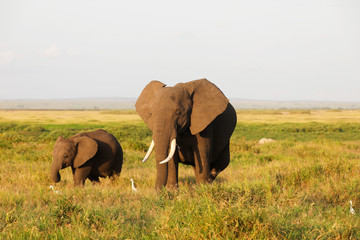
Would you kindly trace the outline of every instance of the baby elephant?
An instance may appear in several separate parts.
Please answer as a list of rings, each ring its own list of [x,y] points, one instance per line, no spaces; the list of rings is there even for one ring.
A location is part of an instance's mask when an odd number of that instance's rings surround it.
[[[59,170],[71,166],[73,174],[74,184],[75,186],[84,185],[85,180],[88,179],[93,182],[99,182],[99,177],[104,177],[116,175],[119,175],[121,171],[123,159],[123,151],[118,141],[114,136],[103,130],[99,129],[94,131],[89,132],[79,133],[67,139],[65,139],[60,136],[56,141],[53,152],[53,160],[51,168],[51,178],[55,183],[60,181],[60,177]]]

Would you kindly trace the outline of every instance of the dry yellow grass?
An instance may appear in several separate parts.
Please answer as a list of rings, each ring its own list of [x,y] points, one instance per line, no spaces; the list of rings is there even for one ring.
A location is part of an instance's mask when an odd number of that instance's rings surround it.
[[[135,110],[105,111],[34,111],[12,110],[0,110],[0,122],[34,123],[41,124],[68,124],[75,123],[79,124],[88,123],[127,123],[125,122],[137,123],[142,122],[141,118],[136,114]],[[278,123],[293,122],[297,123],[316,122],[328,123],[341,122],[360,122],[360,110],[294,110],[239,110],[237,112],[238,122],[253,123]]]
[[[280,123],[291,122],[295,123],[318,122],[326,123],[345,122],[360,122],[360,110],[296,110],[265,110],[261,111],[253,110],[241,110],[237,112],[238,122],[255,123]]]
[[[131,111],[125,111],[121,112],[117,111],[33,111],[11,110],[4,110],[0,112],[0,122],[34,123],[41,124],[69,124],[74,123],[78,124],[89,123],[110,123],[129,122],[134,123],[142,121],[138,115]]]

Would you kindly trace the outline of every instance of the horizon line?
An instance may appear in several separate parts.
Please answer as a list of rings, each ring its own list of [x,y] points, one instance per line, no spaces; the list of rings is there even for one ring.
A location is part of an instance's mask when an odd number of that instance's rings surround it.
[[[1,99],[0,97],[0,101],[54,101],[69,101],[78,100],[82,101],[93,100],[121,100],[136,101],[138,97],[71,97],[67,98],[33,98],[35,99],[30,98],[8,99]],[[286,100],[282,100],[260,99],[242,98],[232,97],[228,97],[229,101],[243,101],[264,102],[305,102],[310,103],[308,102],[325,103],[360,103],[360,99],[359,101],[349,100],[314,100],[308,99]]]

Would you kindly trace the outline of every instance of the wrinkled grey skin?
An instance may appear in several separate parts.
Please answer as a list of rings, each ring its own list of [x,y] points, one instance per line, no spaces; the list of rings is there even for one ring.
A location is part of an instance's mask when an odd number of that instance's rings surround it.
[[[112,135],[103,130],[99,129],[94,131],[80,133],[66,139],[65,139],[60,136],[55,143],[52,155],[53,155],[53,160],[51,168],[51,178],[56,183],[60,181],[60,177],[59,170],[68,167],[72,168],[74,183],[75,186],[84,185],[86,178],[93,182],[99,182],[99,177],[110,177],[114,175],[119,175],[121,171],[123,159],[123,151],[117,139]]]
[[[170,188],[176,188],[178,185],[178,162],[189,165],[194,167],[196,179],[196,183],[209,183],[213,181],[219,173],[227,167],[230,161],[229,146],[230,138],[236,125],[237,119],[236,113],[234,109],[222,92],[212,83],[205,79],[201,79],[185,83],[180,83],[172,87],[166,87],[166,85],[158,81],[152,81],[146,86],[140,95],[135,105],[138,113],[153,132],[152,138],[155,144],[157,176],[155,189],[159,189],[166,186]],[[175,154],[170,162],[163,164],[159,163],[168,157],[170,143],[174,139],[176,139],[177,146]]]

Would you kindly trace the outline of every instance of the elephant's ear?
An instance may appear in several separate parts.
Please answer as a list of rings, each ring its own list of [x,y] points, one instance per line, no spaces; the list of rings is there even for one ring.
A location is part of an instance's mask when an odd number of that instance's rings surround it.
[[[184,83],[184,86],[189,93],[191,97],[193,102],[193,106],[191,116],[191,122],[190,129],[192,134],[196,134],[202,131],[219,115],[224,112],[229,102],[229,101],[218,87],[206,79],[202,79]]]
[[[59,136],[56,141],[55,144],[56,144],[64,140],[65,139],[61,136]]]
[[[161,81],[151,81],[148,85],[147,84],[138,98],[136,104],[135,103],[136,110],[139,115],[149,127],[152,131],[153,129],[152,117],[151,115],[150,106],[152,103],[155,97],[155,93],[157,90],[166,86],[165,84],[160,82]]]
[[[85,136],[76,139],[77,149],[77,153],[73,163],[73,167],[77,168],[81,166],[87,162],[89,160],[94,157],[98,150],[98,146],[97,142],[93,139],[89,137]]]

